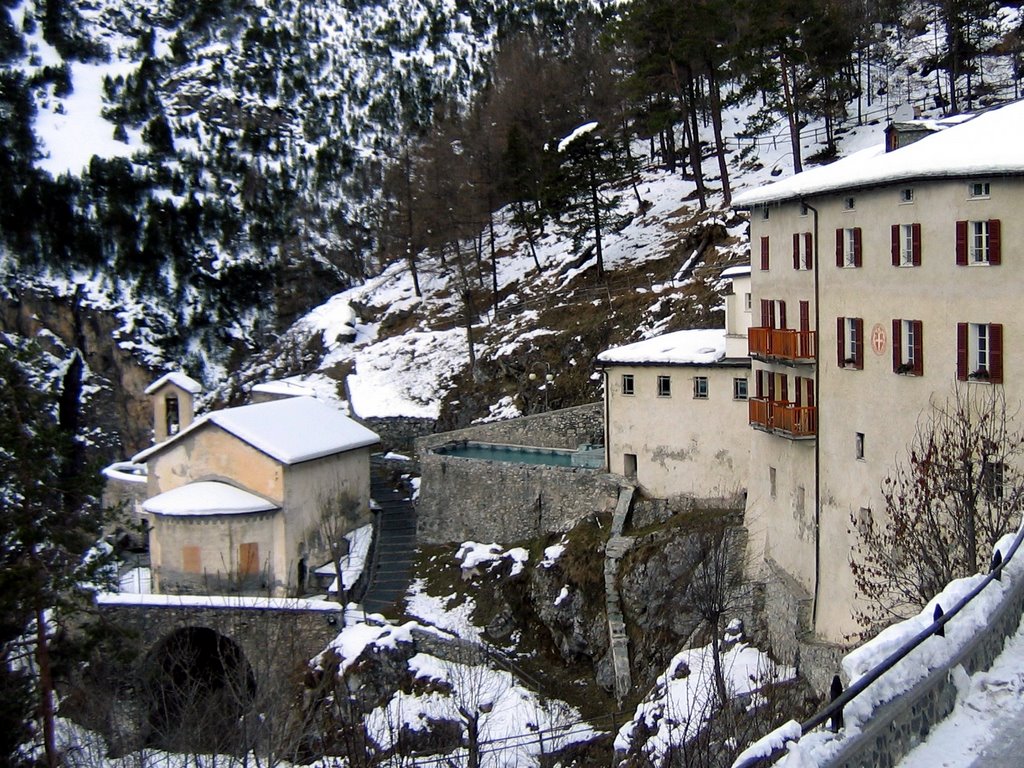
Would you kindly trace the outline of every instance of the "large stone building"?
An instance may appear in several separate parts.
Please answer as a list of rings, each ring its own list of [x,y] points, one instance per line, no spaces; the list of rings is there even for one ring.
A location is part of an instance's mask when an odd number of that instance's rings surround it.
[[[916,125],[913,133],[879,147],[738,196],[734,205],[751,211],[752,287],[756,325],[750,329],[753,383],[749,417],[752,428],[746,523],[763,579],[786,584],[809,605],[808,627],[819,640],[841,641],[856,630],[854,581],[850,565],[857,522],[879,515],[884,508],[880,485],[910,444],[919,419],[932,398],[946,399],[958,380],[966,388],[1001,387],[1011,407],[1022,402],[1024,357],[1014,352],[1024,334],[1018,284],[1024,269],[1024,217],[1019,216],[1024,194],[1024,103],[1015,103],[968,119]]]
[[[192,388],[184,377],[166,378],[147,391],[155,398],[156,434],[166,439],[134,457],[134,462],[147,464],[147,498],[142,505],[150,524],[149,541],[154,591],[173,593],[256,593],[283,596],[300,591],[308,571],[330,558],[321,523],[325,513],[344,515],[340,525],[333,525],[335,535],[369,522],[369,455],[379,436],[324,403],[310,397],[296,397],[215,411],[192,422]]]
[[[678,503],[742,504],[742,494],[747,484],[749,433],[746,420],[750,362],[747,352],[747,331],[751,318],[750,266],[728,268],[721,276],[732,281],[732,291],[726,298],[726,327],[722,329],[677,331],[600,353],[596,363],[605,376],[605,441],[607,470],[635,481],[639,489],[648,497],[673,500]]]

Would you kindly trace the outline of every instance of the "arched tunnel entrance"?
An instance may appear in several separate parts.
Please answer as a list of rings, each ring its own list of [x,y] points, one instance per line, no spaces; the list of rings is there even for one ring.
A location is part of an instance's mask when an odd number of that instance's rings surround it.
[[[256,680],[251,666],[237,643],[212,629],[204,627],[189,627],[176,630],[163,639],[149,654],[143,675],[144,693],[148,706],[149,745],[173,751],[227,753],[246,748],[245,715],[252,709],[256,692]]]

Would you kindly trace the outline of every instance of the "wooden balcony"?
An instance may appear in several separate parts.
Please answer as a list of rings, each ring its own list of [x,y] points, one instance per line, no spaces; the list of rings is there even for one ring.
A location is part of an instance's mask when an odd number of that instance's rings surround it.
[[[813,439],[816,435],[816,407],[799,406],[791,402],[753,398],[749,400],[749,423],[755,428],[795,440]]]
[[[812,363],[816,356],[816,332],[791,329],[778,329],[763,327],[751,327],[748,332],[748,353],[753,357],[768,361],[777,361],[797,363]]]

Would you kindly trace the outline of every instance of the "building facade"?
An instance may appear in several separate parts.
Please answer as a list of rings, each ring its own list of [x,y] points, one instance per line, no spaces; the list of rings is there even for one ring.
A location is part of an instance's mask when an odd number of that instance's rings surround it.
[[[1022,358],[1012,351],[1024,336],[1017,286],[1023,267],[1024,220],[1018,214],[1024,195],[1024,154],[1016,137],[1024,127],[1024,104],[1014,104],[945,126],[934,124],[906,139],[861,153],[736,197],[736,206],[750,210],[753,303],[756,316],[749,338],[753,383],[748,420],[753,428],[746,523],[762,578],[787,577],[812,601],[808,627],[818,639],[841,643],[860,629],[853,617],[857,607],[851,563],[858,524],[883,513],[882,482],[906,454],[919,421],[933,401],[946,401],[958,380],[961,387],[1002,387],[1011,409],[1022,401]]]
[[[726,329],[678,331],[603,352],[596,362],[605,377],[605,428],[606,464],[609,471],[632,480],[645,495],[660,499],[685,500],[689,503],[736,504],[746,489],[749,437],[745,419],[749,386],[750,361],[745,344],[751,315],[749,266],[729,268],[722,276],[732,281],[732,292],[726,298]]]
[[[370,522],[369,492],[370,450],[380,441],[377,435],[331,407],[311,397],[296,397],[215,411],[185,425],[166,440],[137,455],[133,461],[147,466],[147,500],[141,505],[148,517],[153,590],[166,593],[251,593],[285,596],[302,591],[308,573],[331,557],[325,531],[338,535]],[[324,526],[324,517],[334,514],[345,517]],[[162,406],[157,408],[158,420],[166,412]]]

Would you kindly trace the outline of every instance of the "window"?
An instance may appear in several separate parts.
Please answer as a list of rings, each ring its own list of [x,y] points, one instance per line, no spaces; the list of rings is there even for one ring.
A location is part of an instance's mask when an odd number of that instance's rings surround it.
[[[1001,501],[1004,497],[1005,479],[1005,464],[992,457],[986,456],[982,461],[980,482],[982,493],[986,501],[993,502]]]
[[[177,396],[169,395],[165,399],[166,435],[173,436],[179,432],[180,426],[179,404]]]
[[[844,210],[850,211],[855,209],[855,198],[852,196],[846,196],[843,201],[843,206]]]
[[[956,260],[958,265],[979,265],[983,264],[996,265],[1001,264],[1001,222],[997,219],[990,220],[962,221],[956,222]]]
[[[777,496],[776,471],[776,468],[769,466],[769,485],[770,497],[774,500]]]
[[[783,300],[761,299],[761,327],[785,329],[787,326],[786,304]]]
[[[800,203],[800,216],[804,217],[808,215],[809,209],[807,203]]]
[[[761,217],[764,220],[768,220],[770,217],[770,209],[766,206],[762,208]]]
[[[861,228],[841,228],[836,230],[836,266],[841,267],[861,267],[862,261]]]
[[[708,378],[704,376],[695,376],[693,380],[693,395],[695,399],[708,399]]]
[[[792,254],[793,262],[793,268],[799,270],[809,270],[813,268],[813,237],[811,233],[794,233],[792,237],[793,250]]]
[[[863,369],[863,318],[838,317],[837,322],[837,351],[838,365],[842,368]]]
[[[922,321],[895,319],[892,322],[892,343],[893,371],[898,374],[903,374],[919,376],[923,374],[923,326]]]
[[[736,400],[748,400],[748,380],[744,377],[738,377],[733,379],[733,398]]]
[[[760,267],[762,271],[768,271],[770,264],[769,237],[763,235],[760,239]]]
[[[865,437],[864,433],[857,432],[855,435],[855,458],[858,460],[864,460],[865,456]]]
[[[182,547],[182,569],[185,573],[194,574],[198,574],[202,573],[201,556],[201,547],[190,545]]]
[[[919,223],[910,224],[892,225],[891,230],[891,245],[892,265],[904,267],[911,266],[919,266],[921,262],[921,227]]]
[[[957,376],[959,380],[986,381],[992,383],[1001,383],[1003,379],[1003,325],[997,324],[957,323]]]
[[[744,309],[747,313],[752,311],[752,294],[748,292],[744,294]]]
[[[900,204],[909,204],[914,202],[914,192],[913,188],[907,187],[900,190],[899,196],[899,200]]]
[[[969,198],[973,199],[988,198],[990,195],[990,184],[987,182],[971,182],[968,187],[968,194]]]
[[[626,396],[631,396],[635,394],[635,382],[633,374],[622,374],[621,381],[622,394]]]
[[[659,375],[657,378],[657,393],[658,397],[671,397],[671,377],[666,375]]]

